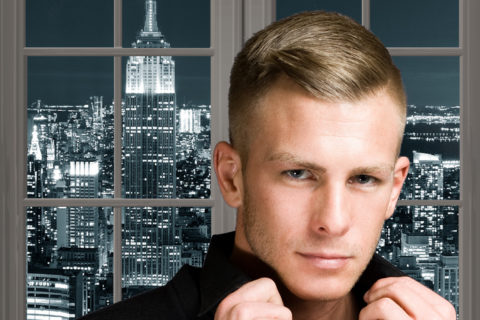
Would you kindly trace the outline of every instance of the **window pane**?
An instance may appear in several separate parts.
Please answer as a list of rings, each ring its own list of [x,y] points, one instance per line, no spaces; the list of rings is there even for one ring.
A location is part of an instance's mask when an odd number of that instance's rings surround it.
[[[459,264],[458,260],[459,250],[458,241],[459,237],[458,218],[458,207],[410,206],[397,208],[393,216],[385,223],[377,250],[379,254],[399,267],[403,272],[424,284],[444,297],[454,305],[458,314],[459,308]]]
[[[145,290],[166,284],[184,264],[201,267],[207,251],[211,233],[211,208],[158,208],[144,207],[142,208],[125,208],[122,220],[122,277],[123,299],[131,297]]]
[[[27,319],[70,319],[78,317],[113,303],[113,208],[81,207],[62,207],[50,208],[30,207],[26,209],[27,223],[27,262],[28,266],[27,279]]]
[[[26,0],[26,46],[31,47],[88,47],[113,46],[113,0],[84,0],[80,1],[76,0]]]
[[[210,196],[210,179],[211,174],[210,153],[210,57],[191,57],[133,56],[124,59],[125,71],[125,78],[123,112],[123,191],[126,198],[206,198]]]
[[[350,17],[361,23],[361,0],[298,0],[294,1],[288,0],[277,0],[276,5],[276,12],[277,20],[291,15],[297,13],[304,11],[318,10],[333,11],[341,13]]]
[[[37,198],[80,198],[113,197],[113,58],[44,57],[29,57],[28,62],[28,115],[27,196]]]
[[[410,158],[411,165],[407,179],[401,195],[401,199],[459,199],[459,189],[460,161],[459,154],[460,132],[459,81],[459,57],[394,57],[395,63],[401,70],[408,97],[408,116],[401,154]]]
[[[210,47],[210,0],[131,0],[123,2],[123,47]]]
[[[452,46],[457,47],[459,43],[459,0],[396,0],[392,1],[378,0],[371,0],[371,23],[372,31],[388,46],[424,46],[422,47]]]

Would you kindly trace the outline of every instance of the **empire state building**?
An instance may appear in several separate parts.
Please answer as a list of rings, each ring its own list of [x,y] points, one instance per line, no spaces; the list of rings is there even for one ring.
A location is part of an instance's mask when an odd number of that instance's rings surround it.
[[[175,82],[175,63],[171,56],[133,56],[128,59],[126,66],[126,75],[123,134],[123,156],[124,160],[123,187],[126,198],[176,198],[175,125],[176,105]],[[125,209],[122,239],[122,272],[123,286],[130,287],[156,286],[165,284],[179,269],[181,248],[175,235],[175,208],[160,208],[142,207]],[[145,20],[143,29],[139,32],[132,46],[136,48],[167,48],[171,46],[159,30],[157,22],[157,3],[153,0],[145,0]]]

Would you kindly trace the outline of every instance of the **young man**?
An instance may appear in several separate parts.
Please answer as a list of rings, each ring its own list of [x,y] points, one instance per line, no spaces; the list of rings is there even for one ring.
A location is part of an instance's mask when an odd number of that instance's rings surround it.
[[[352,20],[334,13],[312,12],[297,15],[277,22],[256,34],[239,54],[232,69],[229,102],[231,143],[220,142],[214,150],[214,164],[220,188],[226,202],[237,210],[236,232],[213,237],[203,269],[184,267],[167,286],[154,290],[93,314],[85,319],[363,319],[456,319],[455,310],[447,301],[429,289],[409,278],[374,253],[384,221],[392,215],[409,167],[408,158],[398,156],[405,123],[406,101],[400,75],[388,52],[375,36]]]

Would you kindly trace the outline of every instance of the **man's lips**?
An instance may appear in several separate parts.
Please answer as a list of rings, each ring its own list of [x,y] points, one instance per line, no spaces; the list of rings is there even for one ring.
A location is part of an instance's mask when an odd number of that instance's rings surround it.
[[[301,257],[308,262],[312,264],[316,267],[322,269],[339,269],[345,266],[349,261],[352,257],[347,255],[332,253],[298,253],[300,257]]]

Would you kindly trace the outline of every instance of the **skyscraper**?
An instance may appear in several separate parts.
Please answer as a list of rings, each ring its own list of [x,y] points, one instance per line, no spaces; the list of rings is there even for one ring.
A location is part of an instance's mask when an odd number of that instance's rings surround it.
[[[74,246],[81,248],[96,248],[98,245],[98,230],[99,216],[97,207],[68,207],[68,214],[67,225],[66,227],[68,235],[67,244],[69,247]],[[98,194],[98,179],[99,167],[98,162],[78,161],[72,161],[70,164],[70,198],[95,198]],[[61,226],[58,224],[59,231]]]
[[[128,59],[126,67],[125,107],[124,112],[124,159],[125,168],[124,177],[125,197],[130,198],[170,198],[175,196],[175,111],[176,107],[175,84],[175,65],[171,56],[133,56]],[[146,0],[145,26],[139,33],[136,41],[131,45],[135,48],[166,48],[170,46],[158,28],[156,18],[156,0]]]
[[[459,311],[459,272],[458,255],[452,256],[448,256],[440,255],[440,263],[436,266],[435,275],[435,291],[440,294],[451,302],[454,306],[457,312]]]
[[[126,76],[123,137],[124,167],[124,190],[126,198],[172,198],[176,196],[175,129],[176,102],[175,87],[175,64],[171,56],[133,56],[128,59],[126,66]],[[126,208],[124,218],[122,260],[124,286],[154,286],[166,284],[167,279],[166,275],[172,274],[172,270],[162,263],[162,252],[171,252],[173,246],[178,244],[175,239],[179,238],[174,229],[175,209],[171,208]],[[157,22],[157,3],[153,0],[145,0],[145,23],[132,46],[136,48],[168,48],[170,45],[159,30]]]
[[[27,277],[27,320],[42,319],[49,319],[68,320],[75,317],[75,305],[70,302],[71,279],[58,270],[52,269],[45,269],[45,270],[33,272],[29,270]]]

